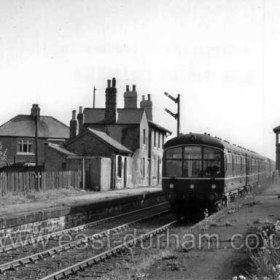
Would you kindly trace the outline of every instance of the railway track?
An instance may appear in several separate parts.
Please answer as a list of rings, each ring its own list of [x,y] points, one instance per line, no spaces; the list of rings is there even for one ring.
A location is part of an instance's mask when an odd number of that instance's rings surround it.
[[[166,217],[162,216],[156,219],[152,219],[140,224],[129,231],[125,234],[135,237],[107,250],[102,250],[87,258],[83,254],[78,258],[75,264],[66,267],[39,279],[42,280],[51,280],[74,279],[92,279],[99,278],[106,275],[115,269],[119,269],[118,262],[124,260],[129,265],[133,256],[143,254],[143,250],[150,247],[152,242],[152,248],[166,248],[166,238],[161,239],[157,237],[165,232],[176,224],[178,221],[172,214],[170,222],[166,223]],[[210,217],[205,217],[204,219],[194,224],[186,226],[186,232],[194,232],[202,229],[209,220]],[[226,209],[224,209],[211,216],[211,219],[216,219],[225,213]],[[123,240],[124,233],[118,237]],[[151,238],[155,241],[150,242]],[[135,234],[135,229],[137,230],[137,234]],[[133,253],[130,252],[133,248]]]
[[[172,221],[159,227],[157,227],[149,231],[145,232],[141,231],[132,239],[110,249],[85,259],[65,268],[49,275],[48,275],[40,280],[49,280],[54,279],[54,280],[70,278],[73,279],[80,279],[80,277],[84,277],[85,275],[80,275],[86,271],[86,276],[89,280],[96,277],[99,278],[103,274],[105,274],[111,271],[112,267],[110,264],[104,265],[96,270],[90,269],[94,265],[102,264],[105,260],[124,254],[129,251],[130,248],[137,246],[143,243],[159,234],[164,232],[173,225],[179,221],[173,219]],[[127,256],[124,257],[127,258]]]
[[[23,244],[20,242],[13,244],[9,244],[2,248],[0,263],[0,279],[10,279],[14,277],[22,279],[35,279],[38,274],[34,274],[31,278],[30,271],[32,275],[32,267],[38,266],[35,264],[52,257],[56,263],[56,268],[59,269],[61,265],[61,260],[67,260],[67,254],[78,250],[78,252],[83,248],[98,241],[104,240],[112,235],[118,235],[122,232],[126,231],[134,225],[142,221],[168,212],[169,207],[168,203],[163,203],[154,207],[150,207],[98,221],[90,223],[80,226],[53,233],[48,235],[40,236],[40,245],[37,238],[32,238]],[[109,230],[108,228],[108,224],[110,224]],[[43,244],[45,246],[39,246]]]

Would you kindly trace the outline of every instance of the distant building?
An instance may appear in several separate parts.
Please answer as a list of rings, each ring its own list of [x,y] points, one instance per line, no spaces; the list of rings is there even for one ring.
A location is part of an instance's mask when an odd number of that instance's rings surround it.
[[[127,159],[127,164],[122,160],[118,163],[119,159],[115,159],[116,163],[113,168],[117,171],[112,173],[118,181],[119,175],[125,174],[124,180],[127,186],[139,186],[156,185],[161,182],[161,176],[163,148],[163,144],[167,134],[172,134],[169,130],[153,122],[153,108],[150,94],[147,99],[143,95],[140,104],[140,109],[137,105],[137,94],[135,85],[134,84],[131,91],[127,85],[124,95],[124,109],[117,109],[117,94],[116,81],[114,78],[112,81],[108,80],[108,84],[105,92],[106,96],[105,108],[86,108],[82,110],[81,106],[76,120],[76,114],[74,110],[73,116],[70,122],[70,143],[74,139],[86,129],[89,128],[95,131],[101,131],[133,153]],[[106,153],[102,154],[96,146],[95,151],[91,151],[91,155],[108,156]],[[73,151],[67,142],[64,146],[71,151]],[[90,142],[84,142],[83,145],[90,145]]]
[[[53,117],[49,116],[40,116],[40,107],[36,104],[33,104],[30,115],[18,115],[8,121],[1,126],[0,127],[0,142],[2,145],[2,150],[7,150],[7,157],[9,164],[18,163],[25,163],[33,165],[35,164],[35,118],[38,117],[38,162],[40,166],[45,162],[44,153],[44,143],[48,142],[57,143],[64,143],[69,137],[69,127]]]

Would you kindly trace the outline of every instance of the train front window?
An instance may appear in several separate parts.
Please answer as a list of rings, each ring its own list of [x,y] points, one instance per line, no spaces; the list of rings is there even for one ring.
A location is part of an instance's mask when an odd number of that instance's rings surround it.
[[[191,146],[178,147],[169,149],[165,152],[165,176],[172,177],[185,177],[190,178],[213,177],[213,176],[218,177],[222,176],[222,152],[217,149],[200,146],[189,145]]]
[[[204,148],[203,159],[203,174],[206,176],[217,176],[221,175],[221,160],[222,154],[219,150],[210,148]]]
[[[198,177],[201,175],[202,171],[202,148],[197,146],[185,146],[184,149],[183,171],[183,177]]]
[[[165,158],[166,156],[165,166],[166,176],[175,177],[181,177],[182,175],[182,147],[177,147],[179,148],[173,148],[166,151]]]

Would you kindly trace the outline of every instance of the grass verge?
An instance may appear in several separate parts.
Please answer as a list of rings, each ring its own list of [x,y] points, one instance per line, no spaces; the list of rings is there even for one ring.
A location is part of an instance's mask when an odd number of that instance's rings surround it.
[[[70,186],[70,187],[59,189],[52,189],[44,191],[37,192],[19,193],[9,193],[1,197],[0,198],[0,202],[2,206],[5,206],[17,204],[23,204],[35,202],[53,202],[58,201],[62,198],[68,197],[72,197],[89,194],[87,193],[90,193],[83,190],[77,189],[75,189]]]

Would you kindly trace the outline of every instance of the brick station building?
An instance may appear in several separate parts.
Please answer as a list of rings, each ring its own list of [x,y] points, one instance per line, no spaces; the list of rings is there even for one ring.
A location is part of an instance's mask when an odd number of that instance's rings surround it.
[[[106,95],[105,108],[79,108],[79,113],[72,111],[72,118],[70,122],[70,139],[62,147],[65,153],[60,165],[65,167],[70,158],[74,156],[66,153],[73,153],[77,156],[91,157],[110,158],[111,162],[111,171],[110,175],[111,181],[110,189],[140,186],[156,185],[161,182],[161,176],[163,149],[163,145],[167,134],[172,134],[169,130],[157,124],[153,120],[153,109],[151,95],[143,96],[138,108],[136,85],[133,85],[131,90],[127,85],[124,94],[124,108],[117,108],[117,96],[116,79],[109,80],[105,92]],[[91,175],[91,170],[87,168],[87,173]],[[49,145],[47,149],[55,149]]]

